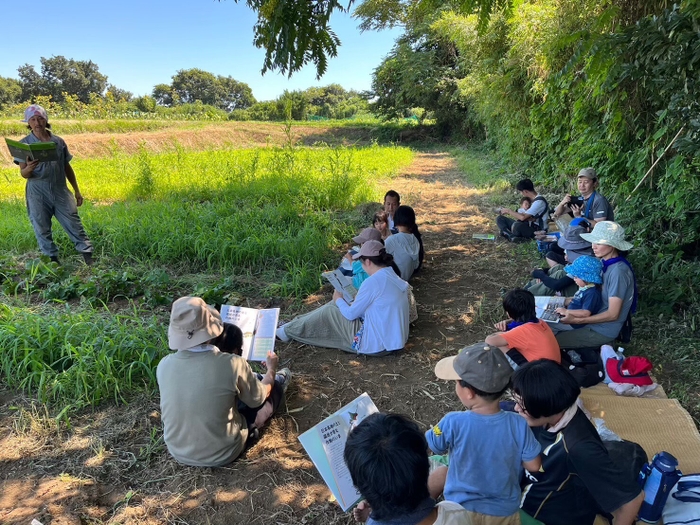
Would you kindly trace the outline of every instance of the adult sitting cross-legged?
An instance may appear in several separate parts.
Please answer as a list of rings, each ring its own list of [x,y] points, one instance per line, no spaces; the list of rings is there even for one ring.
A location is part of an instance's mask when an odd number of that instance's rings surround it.
[[[594,255],[603,261],[603,280],[601,293],[603,305],[597,314],[586,317],[578,316],[575,310],[569,310],[559,323],[551,325],[561,349],[599,347],[616,339],[629,318],[636,310],[638,295],[636,279],[631,265],[626,258],[627,253],[634,245],[626,241],[624,228],[615,222],[603,221],[596,224],[592,232],[588,234],[581,234],[581,238],[592,243]],[[585,325],[577,330],[560,331],[559,324]]]
[[[548,211],[548,204],[544,197],[538,194],[535,190],[534,185],[530,179],[523,179],[517,183],[516,188],[523,197],[528,197],[532,202],[529,208],[522,213],[506,207],[500,208],[496,222],[501,235],[513,241],[523,241],[534,238],[536,231],[545,230],[547,225],[546,218]]]
[[[606,198],[597,191],[599,185],[598,176],[595,169],[588,167],[580,170],[577,179],[577,183],[578,189],[581,194],[578,198],[566,195],[555,209],[553,216],[555,219],[569,212],[574,217],[582,217],[590,221],[596,222],[605,221],[614,221],[614,213],[612,207]]]
[[[173,303],[168,333],[169,347],[178,352],[165,356],[157,366],[156,374],[160,395],[161,416],[164,428],[164,440],[169,452],[178,462],[192,466],[214,467],[227,465],[238,457],[279,405],[291,378],[291,373],[287,368],[277,372],[278,356],[269,352],[266,363],[266,374],[261,378],[255,374],[245,359],[237,355],[221,352],[214,344],[225,329],[219,313],[198,297],[183,297]]]

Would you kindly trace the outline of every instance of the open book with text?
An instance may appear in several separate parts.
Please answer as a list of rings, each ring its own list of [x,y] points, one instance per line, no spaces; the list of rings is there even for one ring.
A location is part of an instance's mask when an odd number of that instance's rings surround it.
[[[363,394],[299,436],[299,440],[343,510],[346,511],[360,501],[361,496],[354,485],[343,457],[347,437],[351,430],[368,416],[379,411],[367,393]]]
[[[322,277],[329,281],[333,285],[334,289],[342,293],[345,300],[348,304],[352,303],[357,295],[357,291],[352,282],[352,278],[343,274],[343,272],[339,269],[336,270],[322,273]]]
[[[535,296],[535,304],[536,314],[538,318],[551,323],[558,323],[560,319],[559,315],[555,312],[557,308],[564,307],[566,297],[554,296]]]
[[[58,161],[58,154],[56,142],[39,142],[31,144],[27,144],[9,139],[5,138],[6,143],[13,158],[25,162],[28,160],[37,160],[41,162]]]
[[[265,361],[269,350],[274,352],[275,336],[280,312],[280,308],[264,309],[257,309],[238,306],[223,305],[221,309],[222,322],[234,324],[240,328],[243,333],[242,357],[249,361]]]

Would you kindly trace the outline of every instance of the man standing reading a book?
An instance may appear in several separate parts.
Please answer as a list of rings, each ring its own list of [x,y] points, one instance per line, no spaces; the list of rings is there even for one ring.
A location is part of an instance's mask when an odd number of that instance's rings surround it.
[[[84,229],[76,208],[82,205],[83,199],[78,186],[75,173],[70,164],[72,157],[64,140],[50,132],[47,113],[43,107],[33,104],[26,109],[23,122],[27,122],[31,133],[19,142],[27,144],[52,142],[56,144],[57,161],[40,162],[31,158],[14,158],[15,163],[19,165],[22,177],[27,180],[26,189],[26,199],[29,217],[35,233],[41,252],[50,257],[51,261],[58,262],[58,249],[53,240],[51,220],[54,215],[88,265],[92,263],[92,245]],[[68,189],[66,180],[71,183],[75,196]]]

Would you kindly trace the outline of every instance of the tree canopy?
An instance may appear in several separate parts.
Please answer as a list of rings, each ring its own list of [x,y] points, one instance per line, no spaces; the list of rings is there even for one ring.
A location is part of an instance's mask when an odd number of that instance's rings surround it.
[[[238,81],[231,77],[216,76],[209,72],[196,68],[180,70],[172,77],[172,84],[159,84],[154,87],[152,95],[158,104],[166,106],[195,103],[196,101],[222,109],[228,112],[238,109],[246,109],[256,102],[251,89],[246,83]]]
[[[19,80],[22,89],[21,100],[27,101],[32,100],[39,96],[50,96],[55,102],[62,102],[65,98],[64,94],[75,95],[80,102],[89,103],[91,94],[102,96],[107,88],[107,76],[100,73],[97,64],[91,61],[78,61],[60,56],[55,56],[50,58],[41,57],[41,73],[39,74],[32,65],[26,64],[18,68]]]

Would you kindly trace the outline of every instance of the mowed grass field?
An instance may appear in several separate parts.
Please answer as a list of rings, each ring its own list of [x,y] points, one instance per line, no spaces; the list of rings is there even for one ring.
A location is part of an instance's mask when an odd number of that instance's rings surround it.
[[[284,145],[261,148],[194,150],[175,143],[164,152],[154,152],[147,147],[148,135],[142,136],[142,146],[133,154],[115,148],[109,156],[75,158],[72,163],[86,202],[79,212],[95,248],[96,266],[85,268],[60,226],[54,221],[54,237],[60,249],[61,267],[40,257],[24,204],[24,182],[15,166],[5,163],[0,169],[0,342],[0,371],[7,386],[23,389],[61,415],[109,399],[124,402],[132,391],[155,388],[154,366],[167,351],[166,332],[170,301],[182,295],[200,295],[213,304],[265,301],[269,304],[298,303],[321,286],[320,271],[337,262],[338,249],[369,221],[366,203],[380,200],[392,176],[413,159],[411,150],[397,146],[337,147],[296,147],[290,139]],[[69,147],[79,146],[82,136],[64,135]]]

